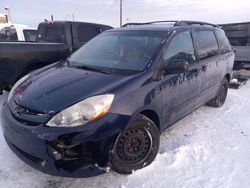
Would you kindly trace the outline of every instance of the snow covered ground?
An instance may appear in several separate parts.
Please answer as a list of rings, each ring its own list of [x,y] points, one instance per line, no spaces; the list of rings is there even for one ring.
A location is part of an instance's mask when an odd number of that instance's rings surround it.
[[[14,155],[7,146],[1,133],[0,136],[0,187],[6,188],[13,187],[37,188],[72,187],[96,187],[100,188],[111,187],[119,188],[150,187],[164,188],[169,187],[200,187],[204,188],[217,187],[227,188],[234,187],[249,187],[250,183],[250,116],[250,83],[238,90],[229,90],[229,94],[226,103],[222,108],[216,109],[204,106],[177,123],[169,129],[164,132],[161,137],[161,145],[159,153],[155,161],[149,166],[130,175],[124,176],[114,172],[110,172],[100,176],[84,179],[76,179],[55,177],[47,175],[33,169],[25,164]],[[0,105],[7,99],[7,93],[0,98]]]

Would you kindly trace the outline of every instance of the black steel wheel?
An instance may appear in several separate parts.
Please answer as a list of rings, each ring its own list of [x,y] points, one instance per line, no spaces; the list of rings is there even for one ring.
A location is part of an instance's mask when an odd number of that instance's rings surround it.
[[[143,115],[139,115],[137,119],[134,121],[121,133],[116,142],[113,149],[113,154],[111,162],[112,164],[112,169],[119,173],[126,174],[132,173],[133,170],[136,170],[148,165],[151,164],[158,152],[159,146],[159,132],[156,126],[153,121]]]
[[[221,107],[225,102],[227,96],[229,84],[227,78],[224,78],[224,79],[219,89],[215,98],[210,101],[209,101],[208,105],[214,107]]]

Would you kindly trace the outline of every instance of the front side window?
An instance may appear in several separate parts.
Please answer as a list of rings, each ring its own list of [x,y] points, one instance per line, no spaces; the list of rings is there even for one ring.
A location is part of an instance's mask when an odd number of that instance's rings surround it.
[[[95,25],[89,24],[80,24],[82,25],[78,25],[77,30],[78,41],[83,42],[87,42],[100,33],[100,29]]]
[[[15,28],[3,28],[0,32],[0,40],[9,41],[18,41],[18,39],[17,32]]]
[[[199,58],[202,59],[208,58],[213,56],[217,54],[219,49],[218,44],[217,42],[213,31],[206,31],[200,30],[202,31],[195,31],[197,41],[198,51]]]
[[[106,32],[96,37],[90,41],[73,54],[69,59],[72,65],[77,66],[86,66],[97,67],[103,69],[117,70],[124,71],[142,71],[148,64],[158,51],[159,48],[166,35],[166,32],[150,31],[120,31],[116,32]]]
[[[194,48],[192,39],[191,35],[189,31],[185,31],[176,35],[172,40],[167,48],[166,52],[164,54],[164,61],[171,62],[173,62],[181,60],[185,60],[190,64],[191,64],[195,63]]]

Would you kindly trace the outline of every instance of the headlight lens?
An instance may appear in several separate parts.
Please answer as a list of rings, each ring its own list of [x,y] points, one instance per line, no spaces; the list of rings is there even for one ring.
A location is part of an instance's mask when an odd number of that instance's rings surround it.
[[[114,95],[112,94],[107,94],[105,95],[101,95],[88,98],[78,103],[73,105],[62,111],[53,117],[47,124],[47,126],[54,127],[74,127],[82,125],[90,121],[97,119],[102,116],[106,114],[109,110],[111,106],[114,99]]]
[[[27,74],[27,75],[18,80],[14,85],[9,93],[8,98],[8,102],[9,102],[13,95],[16,88],[27,79],[30,75],[31,74]]]

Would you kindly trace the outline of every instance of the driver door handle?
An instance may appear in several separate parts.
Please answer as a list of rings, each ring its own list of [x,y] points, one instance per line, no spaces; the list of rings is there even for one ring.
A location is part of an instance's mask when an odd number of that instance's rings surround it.
[[[199,75],[199,71],[200,73],[199,69],[194,69],[193,71],[195,76],[198,77]]]

